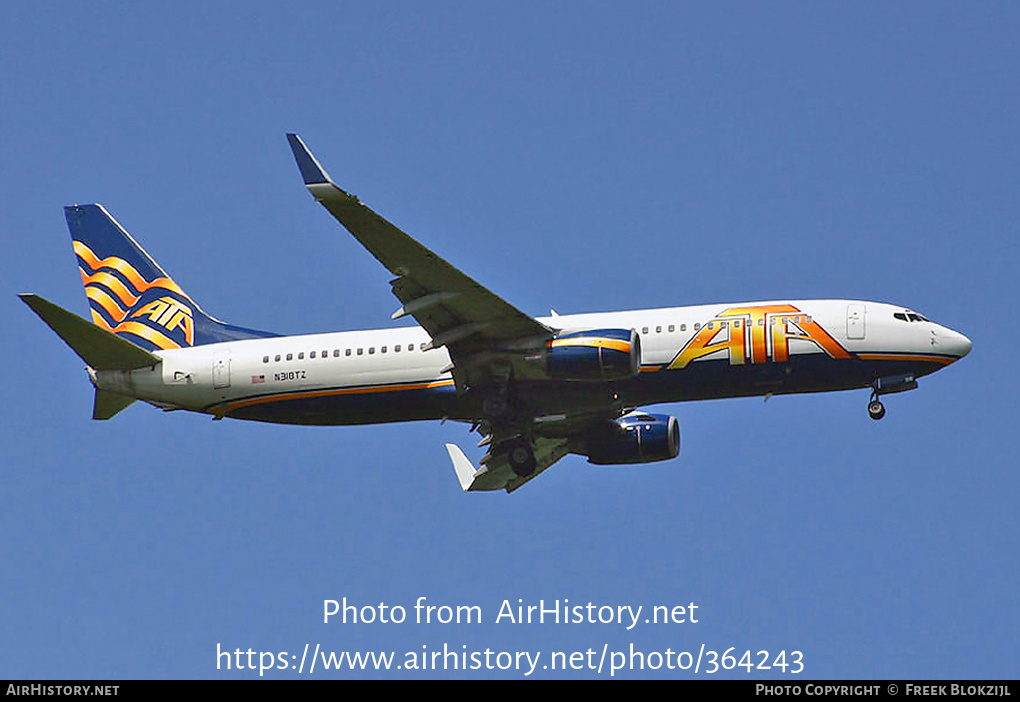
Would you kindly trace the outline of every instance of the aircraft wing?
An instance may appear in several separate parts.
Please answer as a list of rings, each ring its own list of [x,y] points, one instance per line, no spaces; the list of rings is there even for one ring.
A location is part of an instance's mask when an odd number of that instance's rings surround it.
[[[511,470],[507,453],[495,447],[483,457],[481,467],[477,468],[473,465],[458,446],[454,444],[445,444],[463,491],[487,491],[503,489],[508,493],[512,492],[536,477],[559,460],[569,453],[567,439],[537,437],[532,443],[536,464],[534,472],[527,476],[518,476]]]
[[[412,316],[432,337],[431,347],[447,346],[454,363],[454,376],[459,389],[463,390],[469,380],[465,370],[474,366],[469,361],[472,355],[522,342],[541,343],[553,336],[553,331],[487,289],[392,224],[335,184],[296,134],[287,134],[288,140],[307,189],[336,219],[396,277],[391,283],[395,295],[403,304],[392,317]]]

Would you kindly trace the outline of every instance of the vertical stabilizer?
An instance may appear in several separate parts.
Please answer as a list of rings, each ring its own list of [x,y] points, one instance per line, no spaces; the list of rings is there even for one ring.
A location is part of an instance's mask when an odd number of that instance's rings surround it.
[[[101,204],[66,206],[65,214],[94,324],[147,350],[164,350],[239,339],[273,336],[273,334],[228,325],[208,316],[111,215]]]

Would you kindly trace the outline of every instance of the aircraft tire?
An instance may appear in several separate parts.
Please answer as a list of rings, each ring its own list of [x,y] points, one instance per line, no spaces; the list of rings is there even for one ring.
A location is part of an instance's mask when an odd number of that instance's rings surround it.
[[[868,410],[869,416],[874,420],[879,420],[883,418],[885,414],[885,408],[881,401],[877,400],[869,401]]]
[[[508,458],[511,468],[516,475],[520,477],[527,477],[533,474],[536,468],[536,461],[531,447],[525,440],[517,440],[510,448],[508,452]]]

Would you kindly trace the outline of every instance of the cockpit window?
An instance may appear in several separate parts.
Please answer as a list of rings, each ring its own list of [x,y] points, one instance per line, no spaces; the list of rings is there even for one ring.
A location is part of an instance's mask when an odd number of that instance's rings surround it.
[[[914,312],[897,312],[893,314],[894,318],[902,321],[917,322],[928,322],[929,320],[922,315]]]

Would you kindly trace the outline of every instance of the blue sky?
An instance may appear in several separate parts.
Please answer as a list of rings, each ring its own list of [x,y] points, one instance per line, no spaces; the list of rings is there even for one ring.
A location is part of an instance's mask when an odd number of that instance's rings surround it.
[[[258,672],[217,669],[216,649],[380,651],[561,651],[802,651],[805,678],[1017,678],[1018,552],[1015,365],[1019,206],[1017,137],[1020,10],[1012,3],[392,3],[283,6],[262,2],[149,4],[5,3],[0,10],[0,137],[3,226],[0,448],[0,669],[9,678],[258,678]],[[889,401],[882,423],[866,417],[867,391],[671,405],[685,437],[678,461],[600,469],[572,456],[516,494],[461,494],[442,443],[474,444],[463,425],[431,423],[339,428],[277,427],[132,407],[107,423],[90,421],[92,392],[78,360],[14,296],[32,290],[84,315],[87,310],[61,209],[67,203],[102,202],[207,311],[234,324],[291,333],[387,326],[394,307],[386,271],[307,196],[283,135],[298,131],[339,183],[491,289],[534,315],[779,298],[845,297],[903,303],[973,339],[972,355]],[[697,625],[496,624],[502,601],[611,605],[699,605]],[[456,625],[321,623],[324,598],[409,608],[423,595],[433,605],[478,605],[484,622]],[[522,671],[400,671],[378,677],[523,677]],[[631,677],[694,677],[690,670],[622,672]],[[609,677],[592,671],[537,671],[533,677]],[[796,676],[735,669],[728,677]]]

